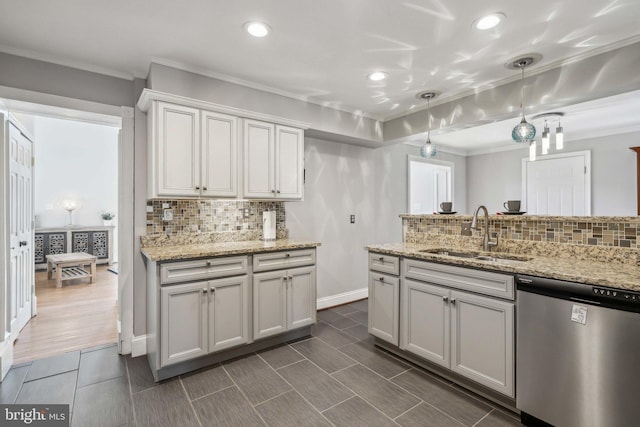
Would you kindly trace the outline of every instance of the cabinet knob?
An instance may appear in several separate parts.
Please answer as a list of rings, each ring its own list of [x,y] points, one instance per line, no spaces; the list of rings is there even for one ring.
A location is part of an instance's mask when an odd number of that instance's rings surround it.
[[[211,266],[211,261],[206,261],[206,264],[208,267]]]
[[[379,279],[379,281],[384,282],[384,278],[382,275]]]
[[[456,299],[455,298],[451,298],[451,303],[455,305],[456,301]]]
[[[201,188],[205,191],[207,191],[207,187],[205,187]]]
[[[282,192],[279,190],[276,191],[278,194]]]
[[[25,246],[29,243],[26,241],[20,241],[19,244],[20,247]]]
[[[287,279],[292,280],[293,278],[293,276],[291,275],[287,277],[289,278]]]
[[[289,258],[287,257],[290,257],[290,255],[291,254],[287,253],[286,252],[285,257]]]
[[[215,288],[213,287],[211,287],[210,290],[214,295],[215,293]]]
[[[201,188],[199,186],[195,186],[195,189],[198,190]]]
[[[444,296],[442,297],[444,302],[448,302],[448,297],[446,296]]]
[[[274,193],[275,193],[275,189],[272,189],[271,192]]]
[[[384,257],[379,257],[379,261],[382,262],[384,262]]]
[[[203,288],[202,291],[203,294],[206,294],[207,292],[207,288]]]

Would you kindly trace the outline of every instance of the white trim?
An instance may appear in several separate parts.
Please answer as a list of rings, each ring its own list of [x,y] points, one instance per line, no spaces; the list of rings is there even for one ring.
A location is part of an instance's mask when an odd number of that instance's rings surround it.
[[[542,156],[538,156],[535,162],[557,158],[578,157],[584,157],[585,168],[585,212],[584,216],[591,216],[591,212],[592,208],[591,203],[591,151],[589,150],[566,152]],[[530,162],[528,157],[522,158],[522,173],[521,177],[522,193],[521,197],[522,205],[521,209],[524,211],[528,211],[527,200],[527,166]]]
[[[146,345],[147,338],[146,334],[141,336],[133,336],[131,340],[131,357],[136,357],[147,354],[147,343]]]
[[[9,339],[9,335],[7,335],[0,345],[0,381],[4,380],[5,376],[11,368],[13,364],[14,348],[14,342]]]
[[[278,124],[303,129],[308,129],[311,125],[308,123],[275,116],[222,105],[183,96],[166,93],[149,89],[144,89],[137,103],[138,108],[143,112],[147,112],[151,106],[152,101],[162,101],[211,111],[226,114]]]
[[[368,298],[368,287],[342,293],[317,299],[316,306],[318,310],[345,304],[363,299]]]

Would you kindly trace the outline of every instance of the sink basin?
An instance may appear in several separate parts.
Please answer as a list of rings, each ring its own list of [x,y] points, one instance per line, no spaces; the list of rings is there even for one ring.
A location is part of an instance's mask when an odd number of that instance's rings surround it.
[[[507,263],[516,262],[526,262],[531,260],[534,258],[519,255],[482,253],[471,251],[452,251],[441,248],[437,248],[435,249],[430,249],[420,250],[419,252],[458,258],[463,258],[472,259],[480,261],[495,262]]]

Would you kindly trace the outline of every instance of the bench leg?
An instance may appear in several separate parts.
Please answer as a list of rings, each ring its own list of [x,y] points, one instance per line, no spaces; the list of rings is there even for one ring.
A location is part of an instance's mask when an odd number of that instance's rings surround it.
[[[52,279],[52,267],[51,262],[47,261],[47,277],[49,280]]]
[[[95,283],[97,275],[96,274],[96,262],[94,261],[92,262],[91,263],[91,274],[90,283]]]
[[[57,288],[61,288],[62,286],[62,268],[60,265],[56,265],[56,286]]]

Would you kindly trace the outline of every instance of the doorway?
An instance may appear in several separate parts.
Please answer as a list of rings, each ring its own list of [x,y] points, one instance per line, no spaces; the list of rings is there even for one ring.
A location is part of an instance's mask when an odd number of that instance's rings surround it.
[[[13,99],[0,99],[0,124],[3,130],[0,134],[0,163],[8,165],[8,130],[10,114],[16,115],[19,113],[78,119],[82,121],[101,122],[120,127],[121,131],[118,136],[118,213],[118,249],[119,257],[117,283],[117,336],[118,352],[122,354],[130,354],[133,335],[133,254],[134,242],[133,221],[134,153],[134,110],[130,107],[120,107],[18,90],[9,91]],[[3,378],[13,364],[13,340],[10,336],[10,314],[13,309],[10,292],[10,277],[11,273],[9,251],[9,219],[10,203],[3,199],[0,203],[0,244],[0,331],[4,331],[4,339],[0,339],[0,365]],[[4,167],[0,182],[1,186],[8,190],[9,172]],[[33,233],[29,241],[33,246]],[[33,261],[31,257],[31,271],[33,271]]]
[[[453,163],[449,162],[430,159],[430,160],[415,156],[408,156],[408,212],[411,214],[432,214],[441,211],[440,204],[443,202],[453,202],[453,197],[452,181],[453,179]]]
[[[33,262],[35,269],[34,317],[20,332],[14,346],[14,362],[20,363],[65,352],[117,342],[117,244],[118,178],[118,141],[119,125],[114,125],[38,115],[21,115],[17,118],[27,122],[34,139],[33,219],[34,223]],[[95,280],[73,277],[71,268],[63,269],[70,278],[58,284],[54,277],[50,278],[43,271],[47,269],[47,255],[86,253],[97,257],[98,273]],[[83,267],[74,267],[73,274],[82,271]]]

